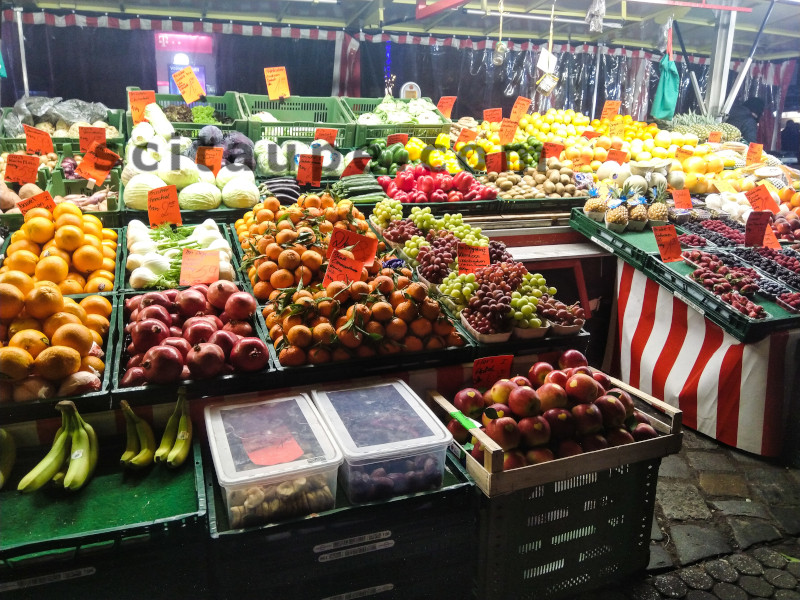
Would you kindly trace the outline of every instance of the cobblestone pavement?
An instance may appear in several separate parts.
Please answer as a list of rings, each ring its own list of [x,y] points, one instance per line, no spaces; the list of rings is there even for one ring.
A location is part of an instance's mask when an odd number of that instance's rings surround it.
[[[681,452],[661,459],[654,520],[651,533],[650,562],[647,570],[617,586],[578,596],[573,600],[660,600],[666,598],[684,598],[688,600],[745,600],[755,598],[773,598],[777,600],[800,600],[800,470],[729,448],[685,428]]]

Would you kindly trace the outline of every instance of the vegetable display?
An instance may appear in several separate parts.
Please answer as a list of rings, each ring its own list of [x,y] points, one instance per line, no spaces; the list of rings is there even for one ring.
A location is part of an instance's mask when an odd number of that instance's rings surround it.
[[[362,114],[357,118],[357,122],[362,125],[407,124],[440,124],[445,123],[436,112],[436,106],[426,99],[413,99],[406,101],[386,95],[380,104],[371,112]]]
[[[256,171],[258,175],[266,177],[274,177],[297,173],[300,156],[306,154],[317,154],[322,156],[322,177],[339,177],[343,171],[346,163],[344,156],[325,140],[315,140],[309,144],[293,140],[288,140],[279,145],[270,139],[263,139],[255,144],[255,151]]]
[[[377,181],[381,185],[387,196],[404,203],[452,202],[496,199],[498,191],[479,182],[470,174],[462,171],[454,176],[442,172],[436,173],[431,172],[429,168],[423,165],[406,165],[402,170],[398,172],[394,180],[387,176],[378,177]]]

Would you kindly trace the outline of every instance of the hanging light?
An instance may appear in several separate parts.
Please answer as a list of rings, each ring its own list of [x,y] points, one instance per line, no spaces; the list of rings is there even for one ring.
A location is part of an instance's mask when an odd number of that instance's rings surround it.
[[[493,53],[492,61],[495,66],[501,66],[504,62],[507,51],[507,46],[502,40],[504,3],[503,0],[499,0],[498,5],[498,9],[500,17],[498,42]]]

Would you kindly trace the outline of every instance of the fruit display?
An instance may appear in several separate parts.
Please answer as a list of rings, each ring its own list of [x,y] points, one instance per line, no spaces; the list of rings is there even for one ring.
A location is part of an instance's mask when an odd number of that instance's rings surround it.
[[[692,234],[682,234],[677,237],[682,247],[705,247],[707,243],[706,239],[698,235]]]
[[[796,259],[780,252],[767,248],[746,248],[738,247],[730,249],[730,252],[752,265],[773,277],[778,281],[789,286],[795,290],[800,290],[800,272],[791,267],[797,267]]]
[[[525,374],[498,380],[483,392],[475,388],[465,388],[456,393],[452,402],[457,409],[470,418],[482,422],[480,429],[504,450],[503,471],[653,438],[659,436],[646,417],[634,409],[634,401],[628,393],[613,386],[606,374],[590,369],[584,355],[575,349],[562,353],[556,366],[542,361],[533,364]],[[453,420],[448,425],[456,441],[463,445],[477,461],[483,464],[484,447],[460,422]]]
[[[791,312],[796,313],[800,312],[800,292],[785,292],[777,295],[777,300],[786,308]]]
[[[415,166],[409,165],[398,171],[394,180],[386,176],[378,177],[378,182],[382,187],[387,196],[403,203],[452,202],[486,200],[494,200],[499,192],[481,183],[470,174],[465,172],[460,172],[453,176],[446,173],[433,173],[426,166],[420,165]]]
[[[401,220],[403,217],[403,212],[402,203],[395,199],[387,198],[376,203],[371,216],[371,220],[374,225],[381,230],[392,222]]]
[[[103,349],[109,334],[112,303],[105,297],[97,295],[86,296],[78,302],[68,297],[64,297],[55,285],[47,282],[36,285],[13,272],[1,274],[0,293],[0,319],[3,323],[0,338],[0,402],[28,402],[75,396],[100,390],[107,359]]]
[[[699,283],[704,287],[716,295],[720,295],[732,291],[745,296],[754,294],[758,290],[757,281],[748,275],[741,273],[737,267],[729,267],[722,265],[715,270],[705,267],[699,267],[690,274],[690,278]]]
[[[232,282],[221,280],[208,285],[200,284],[181,290],[154,291],[128,297],[124,305],[125,326],[120,364],[124,372],[118,385],[123,388],[153,384],[171,384],[186,380],[201,380],[231,373],[248,373],[260,371],[269,364],[268,350],[252,323],[258,305],[251,293],[242,291]]]
[[[535,168],[539,161],[543,146],[542,142],[534,136],[526,135],[520,127],[516,129],[514,140],[510,143],[503,145],[499,145],[499,136],[486,133],[490,131],[499,131],[499,123],[490,124],[485,122],[478,131],[478,136],[473,143],[457,142],[455,147],[459,154],[469,167],[477,171],[486,171],[485,155],[505,151],[506,164],[511,172],[518,172],[529,167]]]
[[[39,158],[40,163],[39,168],[41,170],[43,169],[49,173],[58,165],[58,156],[55,152],[40,155]],[[0,180],[5,181],[5,174],[7,162],[7,157],[11,154],[27,155],[26,150],[19,150],[17,151],[0,153]]]
[[[665,123],[668,130],[697,137],[699,142],[704,143],[708,141],[709,133],[713,131],[719,131],[721,134],[721,142],[738,142],[741,138],[741,131],[733,125],[729,123],[717,123],[713,117],[707,116],[690,111],[685,114],[676,114],[670,122]]]
[[[769,223],[776,237],[780,240],[791,242],[800,241],[800,218],[792,217],[787,220],[787,216],[795,213],[784,213],[787,215],[778,215]]]
[[[541,318],[546,319],[554,325],[558,325],[566,327],[575,327],[579,328],[583,326],[585,322],[585,310],[577,303],[568,306],[557,300],[548,294],[541,297],[537,305],[537,311]]]
[[[136,415],[126,400],[121,400],[120,404],[126,423],[126,447],[120,458],[120,463],[123,467],[135,470],[143,469],[151,465],[154,459],[154,453],[156,449],[155,438],[152,428],[148,422]]]
[[[134,412],[127,401],[121,400],[120,405],[126,424],[126,446],[119,463],[125,468],[133,470],[144,469],[155,463],[163,463],[172,469],[183,465],[191,450],[192,444],[192,423],[184,388],[179,388],[177,401],[174,409],[166,424],[160,443],[156,447],[156,439],[151,425]]]
[[[51,211],[39,207],[29,210],[20,229],[11,234],[3,262],[3,274],[22,273],[34,283],[51,282],[65,295],[110,292],[114,290],[118,236],[117,231],[105,227],[97,216],[83,213],[80,208],[69,202],[62,202]]]
[[[62,413],[62,423],[60,428],[56,431],[51,449],[18,483],[17,490],[23,493],[31,493],[37,491],[50,482],[55,486],[74,492],[82,488],[90,479],[94,472],[99,456],[99,447],[97,435],[93,427],[83,419],[72,401],[61,401],[54,406]]]
[[[561,166],[556,159],[548,159],[547,172],[541,173],[531,167],[525,168],[521,175],[510,171],[500,173],[490,172],[477,179],[491,189],[497,189],[499,198],[505,200],[555,198],[568,198],[578,196],[586,192],[579,191],[575,184],[574,174],[571,168]]]
[[[235,280],[237,275],[233,265],[233,252],[230,244],[220,231],[216,221],[207,218],[202,224],[195,226],[183,226],[173,229],[168,223],[156,228],[150,228],[141,221],[133,218],[126,229],[128,253],[126,268],[130,288],[135,290],[172,288],[179,285],[184,248],[211,251],[217,250],[219,257],[218,278],[231,281]]]

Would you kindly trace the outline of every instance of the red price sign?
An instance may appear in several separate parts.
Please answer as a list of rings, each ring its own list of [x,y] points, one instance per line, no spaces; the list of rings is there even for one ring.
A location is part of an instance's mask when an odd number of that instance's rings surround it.
[[[516,100],[512,108],[510,118],[513,121],[518,123],[522,117],[526,114],[531,104],[532,100],[525,97],[519,96]]]
[[[395,133],[387,136],[387,147],[396,143],[400,143],[405,146],[408,142],[408,137],[409,137],[407,133]]]
[[[331,146],[335,146],[336,139],[339,130],[334,128],[316,128],[315,130],[314,139],[327,141]]]
[[[37,207],[45,208],[51,212],[57,207],[51,195],[48,191],[44,191],[17,203],[17,206],[24,216],[30,209]]]
[[[675,226],[671,224],[660,226],[653,226],[652,229],[655,236],[658,248],[663,262],[676,262],[681,260],[681,249]]]
[[[104,127],[79,127],[79,146],[80,152],[88,152],[94,143],[97,143],[103,145],[106,143],[106,132]]]
[[[213,171],[215,178],[221,168],[221,163],[223,156],[223,148],[219,147],[198,147],[196,154],[196,164],[205,166]]]
[[[173,74],[172,77],[181,95],[186,103],[189,104],[197,101],[206,95],[205,92],[191,66],[188,66],[183,69]]]
[[[502,108],[491,108],[483,110],[483,116],[484,120],[491,123],[496,122],[501,122],[503,117],[502,116]]]
[[[457,256],[458,260],[459,274],[473,273],[478,269],[486,266],[490,264],[489,247],[475,247],[459,242],[457,250]]]
[[[355,156],[349,164],[345,168],[340,178],[341,179],[354,175],[363,174],[370,160],[370,156]]]
[[[683,161],[687,158],[693,156],[693,151],[686,149],[681,147],[676,150],[675,158],[679,161]]]
[[[766,247],[778,250],[780,250],[782,247],[773,230],[771,226],[766,228],[763,240],[763,245]]]
[[[625,137],[625,123],[621,121],[615,121],[610,124],[609,129],[609,133],[612,137],[616,136],[617,137]]]
[[[766,229],[772,230],[769,224],[772,217],[772,213],[768,211],[752,211],[749,215],[746,223],[745,232],[745,246],[764,246],[764,240]]]
[[[319,154],[302,154],[299,158],[297,176],[298,183],[302,185],[310,185],[314,187],[319,187],[321,179],[323,156]]]
[[[755,188],[746,192],[745,195],[754,211],[770,211],[774,214],[778,214],[778,208],[775,202],[766,186],[761,184]]]
[[[276,100],[290,96],[287,73],[285,67],[275,67],[265,68],[264,71],[268,94],[270,100]]]
[[[762,162],[763,146],[762,144],[750,143],[747,151],[746,158],[746,165],[757,164]]]
[[[268,466],[288,464],[300,458],[304,453],[303,449],[289,431],[284,431],[279,434],[270,437],[254,436],[242,439],[242,445],[247,454],[250,461],[259,466]],[[266,439],[268,445],[263,445]]]
[[[149,90],[139,90],[137,91],[129,91],[128,94],[129,102],[133,124],[135,125],[144,120],[144,111],[147,105],[156,102],[155,95],[155,91]]]
[[[590,165],[591,161],[586,159],[583,155],[579,155],[572,160],[572,166],[573,170],[578,171],[583,167]]]
[[[518,123],[504,117],[504,119],[502,119],[498,136],[500,145],[512,144],[518,127]]]
[[[721,143],[722,135],[721,131],[711,131],[708,135],[708,142],[711,143]]]
[[[451,119],[452,109],[457,98],[456,96],[442,96],[437,104],[437,108],[446,118]]]
[[[611,120],[614,116],[618,115],[621,105],[621,101],[617,100],[606,100],[603,107],[601,114],[601,120],[606,119]]]
[[[544,158],[551,158],[549,157],[559,158],[562,151],[564,151],[564,146],[561,144],[550,142],[545,142],[543,145],[543,150],[542,150]]]
[[[627,153],[621,150],[615,149],[610,149],[607,154],[607,160],[616,162],[620,164],[627,162],[628,157]]]
[[[672,195],[674,202],[675,208],[691,210],[693,207],[689,190],[685,189],[679,190],[672,190]]]
[[[176,186],[170,185],[153,189],[148,192],[148,218],[151,227],[156,227],[165,223],[169,223],[177,225],[182,225],[182,219],[179,206]]]
[[[26,140],[26,152],[29,154],[38,154],[42,155],[54,152],[54,150],[51,136],[47,132],[28,125],[23,124]]]
[[[34,156],[18,154],[9,154],[6,159],[5,181],[22,184],[29,183],[36,183],[40,161],[38,157]]]
[[[477,138],[477,132],[466,127],[462,127],[458,137],[456,141],[456,146],[461,142],[467,144],[473,141]]]
[[[473,370],[472,375],[473,385],[478,388],[489,388],[496,382],[501,379],[506,379],[510,377],[514,355],[500,355],[475,359],[473,363]]]
[[[363,267],[364,266],[362,262],[343,254],[337,250],[331,254],[323,282],[323,287],[327,287],[331,282],[336,281],[351,282],[360,280]]]
[[[120,156],[110,150],[103,144],[93,144],[85,154],[83,159],[76,169],[76,173],[81,177],[88,179],[93,179],[97,185],[101,185],[107,177],[110,171],[120,160]]]
[[[326,255],[329,259],[333,252],[343,249],[349,248],[357,261],[361,262],[368,267],[373,264],[378,245],[378,240],[352,231],[339,228],[335,228],[332,232]]]
[[[598,137],[600,137],[600,133],[592,130],[584,130],[581,134],[581,136],[589,140]]]
[[[213,283],[219,279],[219,252],[215,250],[199,250],[187,248],[183,249],[179,283],[182,286],[187,286],[205,283]]]
[[[495,172],[499,173],[505,171],[507,168],[507,161],[505,152],[499,152],[491,153],[486,155],[485,162],[487,172]]]

